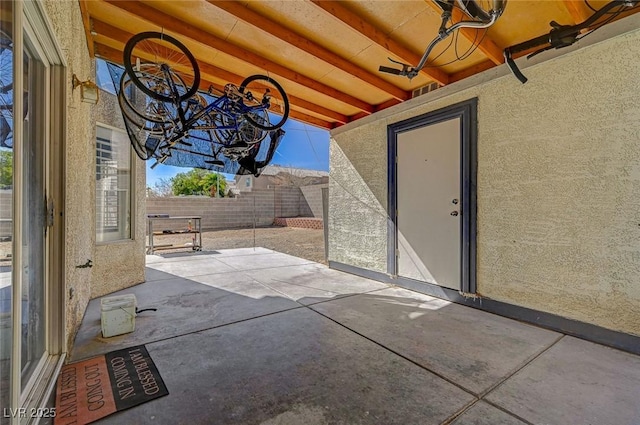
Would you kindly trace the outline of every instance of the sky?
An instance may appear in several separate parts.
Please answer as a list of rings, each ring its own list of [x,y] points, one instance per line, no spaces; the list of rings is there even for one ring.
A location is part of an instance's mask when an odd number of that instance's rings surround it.
[[[285,133],[273,157],[271,164],[290,167],[315,170],[328,171],[329,167],[329,134],[327,130],[312,126],[289,118],[282,128]],[[147,163],[147,171],[146,178],[148,187],[153,187],[159,179],[169,179],[178,173],[187,171],[191,169],[160,164],[153,169],[149,168],[156,162],[151,158]],[[100,87],[111,93],[115,93],[109,74],[103,61],[97,60],[97,82]],[[226,179],[232,180],[234,176],[225,174]]]
[[[329,171],[329,131],[308,125],[289,118],[283,127],[285,133],[273,157],[271,164],[289,167],[325,171]],[[153,169],[149,168],[156,162],[151,158],[147,163],[147,171],[146,178],[148,187],[153,187],[159,179],[169,179],[178,173],[187,171],[191,169],[160,164]],[[229,181],[233,179],[232,175],[224,174]]]

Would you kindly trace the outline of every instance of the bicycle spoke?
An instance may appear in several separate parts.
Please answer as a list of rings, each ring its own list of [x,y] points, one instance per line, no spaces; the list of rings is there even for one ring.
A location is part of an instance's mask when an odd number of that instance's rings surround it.
[[[124,51],[124,64],[127,72],[132,80],[143,92],[156,99],[168,102],[177,102],[188,99],[197,92],[200,81],[200,74],[196,60],[183,44],[169,35],[155,32],[148,32],[135,35],[126,43]],[[152,89],[146,85],[151,83],[165,86],[162,91]],[[138,76],[146,76],[147,82],[140,81]]]
[[[271,131],[281,127],[288,118],[289,110],[289,102],[285,92],[282,88],[276,81],[269,77],[261,75],[255,75],[247,78],[242,84],[239,89],[243,96],[242,102],[245,107],[245,118],[254,126],[267,131]]]

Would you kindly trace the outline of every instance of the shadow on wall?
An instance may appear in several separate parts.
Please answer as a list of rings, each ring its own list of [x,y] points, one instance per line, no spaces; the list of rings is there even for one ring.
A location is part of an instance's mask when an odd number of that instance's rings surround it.
[[[369,185],[365,181],[350,159],[336,142],[332,140],[330,150],[329,215],[328,225],[329,231],[329,260],[351,265],[362,268],[387,273],[387,230],[392,224],[387,213],[386,185],[384,193],[380,192],[377,196]],[[384,170],[375,172],[386,174],[386,164]]]

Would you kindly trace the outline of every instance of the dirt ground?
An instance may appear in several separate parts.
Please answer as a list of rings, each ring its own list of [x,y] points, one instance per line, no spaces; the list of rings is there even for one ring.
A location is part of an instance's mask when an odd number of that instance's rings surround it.
[[[219,249],[255,247],[263,247],[324,264],[327,264],[324,255],[324,239],[322,230],[287,227],[265,227],[253,229],[240,229],[211,231],[203,232],[202,239],[204,252]],[[171,235],[156,236],[153,244],[171,244],[183,246],[191,241],[191,234],[175,234]],[[10,266],[11,242],[0,242],[0,266]],[[184,248],[179,250],[157,250],[158,254],[184,251]]]
[[[297,228],[289,227],[265,227],[253,229],[241,229],[210,231],[203,232],[202,237],[203,251],[222,249],[254,247],[262,247],[274,250],[313,261],[326,264],[324,256],[324,243],[323,230]],[[191,242],[191,235],[187,234],[182,235],[174,234],[154,237],[154,244],[165,244],[183,245]],[[158,250],[157,254],[176,252],[176,250]]]

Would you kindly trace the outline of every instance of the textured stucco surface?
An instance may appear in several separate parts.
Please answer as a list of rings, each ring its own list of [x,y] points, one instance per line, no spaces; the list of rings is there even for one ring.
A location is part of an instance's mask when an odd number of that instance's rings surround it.
[[[99,244],[95,248],[95,253],[91,291],[91,298],[95,298],[126,288],[144,281],[145,253],[145,213],[146,163],[132,153],[132,174],[135,180],[134,193],[134,200],[132,206],[132,236],[130,240]],[[95,116],[96,122],[124,130],[124,125],[116,96],[103,91],[100,94],[100,100],[95,109]]]
[[[526,69],[529,83],[523,85],[509,75],[396,114],[388,113],[378,120],[333,135],[330,150],[329,260],[382,272],[386,271],[387,125],[472,98],[478,97],[478,227],[477,280],[479,295],[640,336],[640,161],[640,87],[636,77],[640,72],[640,32],[636,31],[584,48]]]
[[[67,95],[66,103],[65,194],[65,262],[66,326],[67,348],[72,343],[91,295],[91,284],[93,277],[93,268],[76,268],[90,260],[95,261],[95,146],[94,142],[95,126],[94,112],[91,104],[81,102],[79,90],[72,90],[72,75],[75,74],[82,80],[90,79],[95,82],[94,62],[89,55],[78,2],[68,1],[44,0],[44,4],[46,12],[51,22],[59,45],[66,60],[66,76],[65,80]]]

